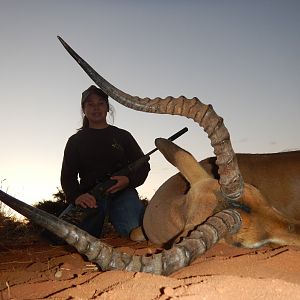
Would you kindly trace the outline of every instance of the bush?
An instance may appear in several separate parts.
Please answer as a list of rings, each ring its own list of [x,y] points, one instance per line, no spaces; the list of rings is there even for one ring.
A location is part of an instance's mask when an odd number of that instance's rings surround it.
[[[3,206],[1,202],[0,205],[0,234],[2,242],[3,244],[5,240],[14,240],[19,237],[22,236],[27,233],[29,228],[25,222],[20,221],[15,217],[11,214],[8,213],[8,211],[3,209]]]
[[[62,190],[58,189],[58,192],[54,194],[53,195],[54,200],[43,200],[34,205],[34,207],[41,209],[47,212],[56,216],[59,216],[64,209],[68,206],[65,196]]]

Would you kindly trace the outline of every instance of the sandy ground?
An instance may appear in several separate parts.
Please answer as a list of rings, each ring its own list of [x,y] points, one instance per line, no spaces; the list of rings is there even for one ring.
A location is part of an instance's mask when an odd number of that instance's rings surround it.
[[[168,277],[149,274],[118,271],[101,272],[95,265],[90,263],[70,246],[54,246],[39,237],[31,238],[23,237],[22,239],[8,242],[1,240],[0,249],[0,299],[119,299],[243,299],[300,299],[300,249],[285,246],[279,247],[266,247],[258,250],[254,250],[234,248],[224,244],[218,244],[187,267],[182,269]],[[129,253],[143,254],[152,252],[156,250],[148,247],[147,243],[135,243],[111,234],[104,241]]]

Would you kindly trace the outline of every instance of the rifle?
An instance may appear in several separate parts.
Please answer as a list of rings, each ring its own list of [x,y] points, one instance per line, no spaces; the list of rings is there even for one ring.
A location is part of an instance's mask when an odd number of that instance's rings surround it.
[[[60,218],[70,223],[80,227],[85,219],[91,218],[97,214],[97,208],[85,208],[71,204],[60,214],[59,218]],[[112,174],[112,176],[122,175],[125,176],[137,170],[150,159],[150,155],[159,149],[155,148],[134,162]],[[95,185],[89,192],[92,195],[99,199],[99,196],[104,196],[106,190],[117,182],[116,180],[108,179]],[[169,136],[168,140],[172,141],[176,139],[188,131],[187,126],[170,137]]]
[[[150,155],[157,151],[159,149],[155,148],[137,160],[125,167],[112,174],[111,176],[127,176],[131,173],[135,172],[147,162],[150,160]],[[116,184],[117,181],[112,179],[108,179],[95,185],[89,192],[92,195],[96,197],[101,196],[103,196],[106,190],[115,184]],[[188,127],[184,127],[184,128],[168,138],[168,140],[172,141],[176,139],[188,131]]]

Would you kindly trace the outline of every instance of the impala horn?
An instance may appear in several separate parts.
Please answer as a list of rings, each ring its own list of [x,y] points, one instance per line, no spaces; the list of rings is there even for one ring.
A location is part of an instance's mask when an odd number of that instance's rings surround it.
[[[217,158],[216,163],[218,166],[218,172],[220,176],[220,188],[225,198],[231,202],[239,199],[243,193],[243,180],[239,170],[236,157],[231,144],[229,133],[223,122],[222,118],[218,116],[211,105],[205,105],[197,98],[188,99],[183,96],[177,98],[169,97],[164,99],[158,98],[153,99],[147,98],[140,98],[136,96],[132,96],[118,89],[111,84],[100,75],[84,60],[58,35],[59,40],[68,52],[77,62],[93,81],[109,96],[119,103],[129,108],[140,111],[161,114],[180,115],[192,119],[200,125],[208,135]]]
[[[180,243],[176,244],[169,250],[164,250],[160,253],[149,256],[147,255],[139,256],[123,253],[106,244],[77,227],[42,210],[31,206],[15,198],[0,190],[0,200],[24,216],[55,234],[77,249],[78,252],[86,256],[88,260],[97,264],[103,271],[116,269],[137,272],[145,272],[164,275],[168,275],[188,265],[226,235],[235,233],[240,229],[241,221],[239,214],[234,210],[230,209],[222,211],[211,217],[202,225],[200,225],[192,232],[190,236],[183,239]]]

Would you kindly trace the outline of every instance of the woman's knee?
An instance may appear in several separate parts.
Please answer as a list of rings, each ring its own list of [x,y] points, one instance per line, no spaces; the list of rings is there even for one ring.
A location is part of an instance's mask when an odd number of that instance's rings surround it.
[[[133,188],[118,197],[118,201],[113,200],[112,204],[110,211],[110,218],[111,222],[118,233],[124,236],[128,237],[131,231],[135,228],[141,225],[145,209],[143,202],[139,198],[137,193]]]

